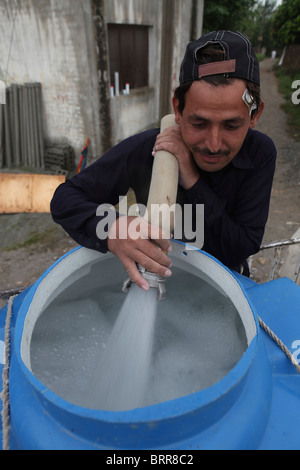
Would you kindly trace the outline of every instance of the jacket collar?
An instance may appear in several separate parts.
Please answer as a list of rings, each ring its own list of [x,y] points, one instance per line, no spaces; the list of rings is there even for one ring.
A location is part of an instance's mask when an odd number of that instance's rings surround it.
[[[241,169],[251,169],[255,168],[249,154],[248,149],[247,142],[249,134],[249,130],[248,133],[242,146],[240,150],[237,155],[233,158],[232,162],[231,162],[234,167]]]

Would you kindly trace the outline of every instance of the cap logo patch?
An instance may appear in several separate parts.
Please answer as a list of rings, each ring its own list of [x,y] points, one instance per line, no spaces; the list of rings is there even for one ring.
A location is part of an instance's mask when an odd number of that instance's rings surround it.
[[[198,77],[199,79],[203,77],[212,75],[221,74],[231,73],[235,72],[236,66],[236,61],[237,60],[233,59],[231,60],[214,62],[206,63],[208,64],[203,64],[198,67]]]

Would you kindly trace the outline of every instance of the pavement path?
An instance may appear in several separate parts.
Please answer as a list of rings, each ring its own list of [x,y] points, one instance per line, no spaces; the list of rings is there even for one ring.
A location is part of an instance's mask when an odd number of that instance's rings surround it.
[[[263,243],[269,243],[273,241],[291,238],[297,233],[300,228],[300,142],[295,141],[288,127],[288,117],[281,107],[284,99],[278,90],[278,82],[273,70],[273,65],[270,59],[265,59],[261,64],[261,81],[262,97],[265,102],[265,108],[262,116],[256,128],[270,136],[273,140],[277,148],[278,153],[276,170],[275,174],[268,222],[266,228]],[[264,251],[253,257],[253,276],[259,283],[267,280],[269,270],[272,256],[271,252]],[[282,249],[282,263],[287,256],[287,252],[292,250],[286,249]],[[293,249],[297,258],[300,252],[300,244],[297,249]],[[279,274],[283,275],[290,274],[286,271]]]

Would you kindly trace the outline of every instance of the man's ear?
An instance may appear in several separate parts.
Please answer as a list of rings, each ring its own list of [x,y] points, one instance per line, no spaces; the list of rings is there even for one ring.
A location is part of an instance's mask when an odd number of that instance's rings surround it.
[[[262,101],[258,109],[255,113],[253,117],[251,119],[249,128],[254,128],[258,122],[261,116],[264,109],[264,102]]]
[[[175,120],[176,124],[180,125],[181,113],[179,111],[178,107],[179,103],[179,100],[173,96],[172,100],[173,110],[174,108]]]

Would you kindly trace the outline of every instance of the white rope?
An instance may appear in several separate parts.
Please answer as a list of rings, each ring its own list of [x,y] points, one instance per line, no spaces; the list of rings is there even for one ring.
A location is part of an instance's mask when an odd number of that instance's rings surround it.
[[[9,300],[7,306],[7,313],[5,327],[5,338],[4,345],[5,343],[4,354],[4,365],[2,377],[3,381],[3,389],[1,394],[1,398],[3,403],[2,416],[3,442],[2,450],[9,450],[10,419],[10,410],[9,387],[9,377],[10,355],[10,336],[11,322],[13,302],[16,296],[12,296]]]
[[[284,344],[275,334],[263,321],[259,316],[258,318],[260,326],[264,329],[264,330],[272,339],[285,354],[292,363],[296,369],[299,374],[300,374],[300,366],[295,358]]]

